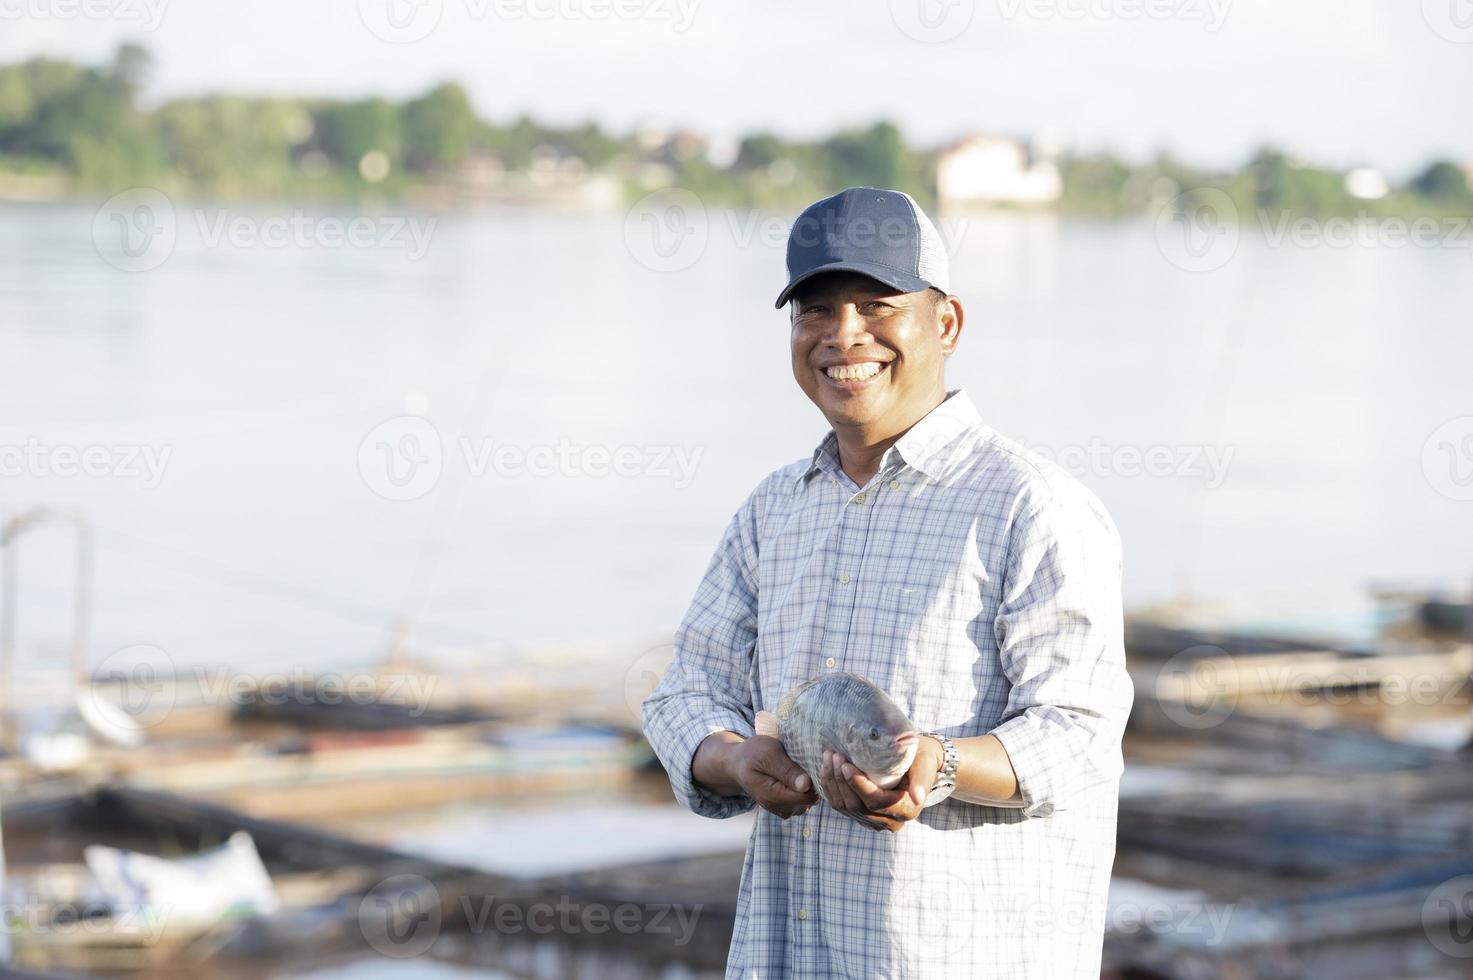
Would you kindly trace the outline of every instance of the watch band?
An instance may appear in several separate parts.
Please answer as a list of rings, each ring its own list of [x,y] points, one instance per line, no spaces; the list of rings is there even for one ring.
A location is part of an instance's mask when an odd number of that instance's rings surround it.
[[[955,789],[955,778],[958,762],[958,758],[955,746],[951,739],[942,734],[934,732],[924,732],[922,736],[933,738],[942,746],[943,758],[936,780],[922,806],[928,807],[941,802],[950,797]]]

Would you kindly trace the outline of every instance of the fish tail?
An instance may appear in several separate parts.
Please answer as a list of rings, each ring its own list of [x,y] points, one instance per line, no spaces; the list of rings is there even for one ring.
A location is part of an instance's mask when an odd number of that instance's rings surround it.
[[[765,710],[759,710],[755,718],[755,730],[757,735],[763,735],[776,738],[780,736],[780,726],[777,716]]]

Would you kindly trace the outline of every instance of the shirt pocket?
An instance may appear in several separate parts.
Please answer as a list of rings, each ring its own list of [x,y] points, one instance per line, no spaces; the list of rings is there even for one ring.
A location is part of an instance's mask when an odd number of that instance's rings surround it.
[[[925,584],[903,581],[886,583],[881,589],[880,606],[895,625],[897,633],[902,633],[912,641],[932,640],[939,641],[971,633],[974,620],[980,615],[983,605],[980,587],[974,583],[955,583]]]
[[[927,589],[913,583],[897,581],[880,583],[876,604],[876,632],[884,640],[895,646],[912,646],[917,642],[926,612]]]
[[[979,628],[986,604],[979,582],[947,580],[939,583],[889,582],[880,592],[881,617],[893,623],[896,668],[891,687],[905,697],[907,711],[918,725],[934,727],[966,724],[980,707],[978,693],[995,685],[997,657],[979,649],[978,639],[988,631]]]

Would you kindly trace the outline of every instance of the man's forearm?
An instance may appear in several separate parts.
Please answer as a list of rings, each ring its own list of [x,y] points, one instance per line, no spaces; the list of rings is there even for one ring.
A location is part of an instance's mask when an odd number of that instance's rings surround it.
[[[708,736],[699,744],[691,764],[691,774],[695,782],[710,792],[724,796],[738,795],[745,792],[735,778],[734,752],[746,739],[731,731],[719,731]]]
[[[991,734],[954,740],[958,758],[954,798],[967,802],[995,806],[1022,806],[1022,800],[1015,772],[1005,749],[1000,740]]]

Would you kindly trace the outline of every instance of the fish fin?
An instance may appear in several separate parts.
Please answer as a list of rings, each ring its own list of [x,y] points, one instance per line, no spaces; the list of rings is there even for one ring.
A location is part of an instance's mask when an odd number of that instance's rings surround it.
[[[797,698],[805,691],[823,678],[823,676],[812,678],[797,685],[785,693],[780,700],[776,710],[778,717],[788,717]]]
[[[776,738],[780,736],[780,726],[777,716],[770,712],[760,709],[755,716],[755,730],[757,735],[762,735]]]

